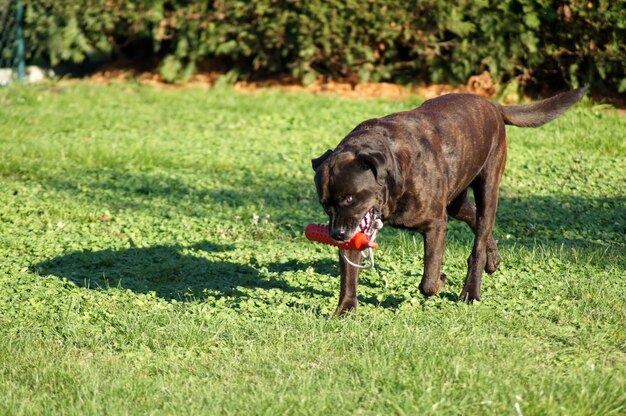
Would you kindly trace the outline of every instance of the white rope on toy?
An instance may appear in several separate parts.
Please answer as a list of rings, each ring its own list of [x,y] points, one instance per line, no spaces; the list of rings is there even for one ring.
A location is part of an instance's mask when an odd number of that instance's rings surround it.
[[[365,250],[361,250],[361,255],[365,258],[369,258],[369,264],[361,265],[362,264],[357,264],[348,259],[348,257],[342,253],[346,250],[340,249],[339,252],[340,256],[350,265],[356,268],[361,269],[372,269],[375,265],[373,248],[370,247]],[[374,242],[377,233],[383,226],[382,220],[378,218],[374,219],[372,235],[368,238],[372,242]]]
[[[341,248],[339,252],[341,257],[350,265],[356,268],[363,269],[371,269],[375,266],[374,259],[373,251],[372,247],[362,251],[361,253],[365,259],[366,258],[369,257],[370,262],[368,263],[370,264],[363,265],[357,264],[353,262],[346,257],[343,252],[344,250],[342,249]],[[366,252],[370,254],[368,254],[364,253]]]

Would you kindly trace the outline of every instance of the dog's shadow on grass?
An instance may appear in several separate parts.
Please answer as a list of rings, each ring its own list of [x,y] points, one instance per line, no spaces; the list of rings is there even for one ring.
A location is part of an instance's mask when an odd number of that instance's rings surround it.
[[[287,261],[267,264],[257,264],[253,261],[248,264],[241,264],[226,260],[216,260],[211,257],[233,250],[235,246],[203,243],[190,246],[171,245],[140,248],[136,247],[117,250],[112,249],[73,252],[59,256],[32,266],[31,270],[41,275],[50,275],[67,280],[82,288],[100,290],[115,288],[131,290],[135,293],[153,293],[166,301],[201,301],[210,297],[214,299],[227,298],[229,305],[234,306],[249,298],[260,300],[253,289],[277,289],[288,294],[301,292],[310,296],[323,296],[331,303],[335,301],[338,293],[334,290],[323,290],[299,283],[293,286],[280,276],[285,273],[311,269],[314,273],[327,276],[335,281],[337,291],[339,287],[338,264],[336,259],[324,259],[309,261],[292,259]],[[395,310],[406,299],[398,297],[387,297],[382,303],[374,298],[360,296],[359,301]],[[361,283],[367,286],[373,285],[366,279]],[[264,267],[269,274],[261,273]]]
[[[66,279],[81,287],[95,289],[121,288],[131,290],[136,293],[154,293],[159,297],[169,301],[173,300],[182,301],[201,300],[208,297],[219,298],[228,297],[235,301],[254,297],[254,292],[246,289],[277,289],[286,293],[303,292],[312,295],[332,296],[334,294],[304,285],[293,286],[280,277],[280,272],[299,269],[301,267],[314,267],[315,271],[329,271],[330,265],[324,262],[307,265],[298,262],[276,263],[268,265],[267,270],[277,272],[278,276],[261,276],[259,269],[252,265],[241,264],[227,260],[212,259],[213,255],[233,250],[234,246],[202,243],[191,246],[159,246],[143,248],[131,248],[119,250],[108,249],[97,251],[84,251],[68,253],[38,264],[30,269],[41,275],[51,275]]]

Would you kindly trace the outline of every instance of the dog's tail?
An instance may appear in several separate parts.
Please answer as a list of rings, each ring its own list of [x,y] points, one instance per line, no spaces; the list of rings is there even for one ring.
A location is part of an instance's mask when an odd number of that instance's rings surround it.
[[[553,120],[579,101],[585,94],[588,88],[587,86],[573,90],[559,94],[550,98],[526,105],[504,106],[499,106],[503,115],[505,124],[521,127],[537,127],[547,123]]]

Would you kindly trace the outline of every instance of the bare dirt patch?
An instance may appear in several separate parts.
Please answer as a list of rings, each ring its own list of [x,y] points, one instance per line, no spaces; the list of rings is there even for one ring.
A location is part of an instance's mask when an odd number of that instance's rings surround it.
[[[261,80],[247,80],[235,82],[232,86],[237,91],[244,93],[252,93],[275,88],[287,91],[304,92],[321,95],[335,95],[355,99],[380,99],[401,101],[413,96],[429,99],[445,94],[462,92],[478,94],[492,99],[497,98],[506,104],[515,104],[521,102],[534,100],[553,95],[558,92],[548,89],[532,96],[520,96],[515,89],[508,91],[502,86],[494,82],[489,72],[485,71],[481,74],[471,76],[465,85],[435,84],[406,85],[383,82],[358,82],[353,80],[341,81],[326,79],[321,77],[311,84],[305,85],[288,75],[278,76]],[[133,81],[163,89],[180,89],[191,88],[212,89],[226,74],[219,71],[202,71],[192,76],[186,83],[167,83],[156,70],[142,70],[122,64],[112,64],[86,77],[90,82],[103,83]],[[592,90],[591,97],[596,103],[610,103],[618,114],[626,115],[626,101],[617,94],[607,96]]]
[[[269,79],[253,81],[239,81],[232,84],[235,90],[246,93],[253,93],[270,88],[277,88],[287,91],[300,91],[315,94],[328,94],[357,99],[371,99],[404,100],[411,96],[418,96],[428,99],[447,93],[460,92],[469,92],[489,97],[494,97],[497,91],[497,87],[493,82],[490,75],[486,72],[480,75],[471,77],[466,85],[455,86],[448,84],[412,85],[405,85],[383,82],[366,82],[338,81],[320,78],[311,84],[305,85],[289,76],[277,76]],[[224,74],[220,72],[203,72],[193,75],[187,82],[176,84],[165,82],[157,72],[151,71],[142,71],[135,69],[116,66],[110,66],[91,75],[87,79],[92,82],[103,83],[133,80],[145,84],[164,89],[199,88],[211,89]]]

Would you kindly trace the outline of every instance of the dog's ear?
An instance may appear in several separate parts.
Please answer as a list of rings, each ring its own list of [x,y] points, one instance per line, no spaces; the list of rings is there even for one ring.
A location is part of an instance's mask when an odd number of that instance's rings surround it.
[[[377,182],[382,185],[386,183],[390,189],[397,189],[402,187],[402,181],[397,160],[393,152],[385,152],[378,150],[368,149],[358,153],[357,160],[367,169],[371,169]]]
[[[368,149],[363,151],[359,152],[357,156],[357,160],[367,169],[371,169],[377,181],[383,180],[385,175],[388,171],[388,163],[386,155],[382,152]]]
[[[333,150],[329,149],[328,149],[324,154],[317,158],[311,160],[313,170],[316,171],[321,164],[333,153]]]

